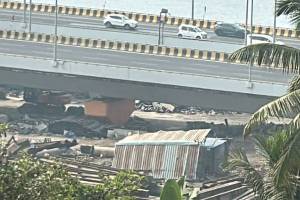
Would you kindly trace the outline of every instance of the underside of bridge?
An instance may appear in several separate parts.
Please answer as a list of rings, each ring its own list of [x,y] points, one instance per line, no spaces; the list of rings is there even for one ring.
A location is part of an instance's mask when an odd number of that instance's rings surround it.
[[[102,98],[98,96],[96,97],[88,97],[93,99],[91,99],[84,101],[84,114],[89,117],[98,118],[108,121],[113,124],[118,125],[123,125],[128,121],[129,117],[135,109],[135,105],[133,100],[126,99],[108,98]],[[55,110],[65,112],[67,108],[66,109],[66,104],[72,103],[72,95],[62,91],[57,91],[33,88],[23,87],[23,98],[25,102],[29,103],[31,104],[27,106],[31,106],[33,108],[51,111],[55,112]]]
[[[34,72],[34,71],[11,70],[4,68],[0,68],[0,84],[5,85],[12,85],[21,87],[25,87],[74,92],[98,94],[105,97],[128,99],[132,100],[136,99],[148,101],[153,101],[176,104],[177,105],[198,106],[209,109],[223,110],[252,113],[258,109],[262,105],[274,99],[274,97],[261,96],[257,95],[227,92],[182,87],[178,87],[169,85],[163,85],[137,82],[95,78],[79,76],[74,76],[59,74]]]

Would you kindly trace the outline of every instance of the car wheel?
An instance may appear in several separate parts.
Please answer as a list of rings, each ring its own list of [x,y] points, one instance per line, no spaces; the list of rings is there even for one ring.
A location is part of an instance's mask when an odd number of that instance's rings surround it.
[[[243,32],[239,32],[237,35],[238,38],[243,39],[245,38],[245,34]]]
[[[108,28],[112,27],[112,26],[111,22],[107,22],[103,25],[106,25],[104,26]]]
[[[215,33],[217,36],[222,36],[223,35],[222,31],[218,30],[216,30]]]
[[[125,24],[124,27],[126,30],[130,30],[131,28],[129,24]]]
[[[202,38],[199,36],[196,37],[197,40],[201,40]]]
[[[178,34],[178,37],[181,38],[184,36],[182,34]]]

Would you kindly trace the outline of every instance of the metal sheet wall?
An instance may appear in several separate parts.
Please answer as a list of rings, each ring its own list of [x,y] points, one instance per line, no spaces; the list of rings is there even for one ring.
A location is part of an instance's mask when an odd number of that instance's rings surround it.
[[[199,153],[199,145],[173,145],[167,144],[165,145],[117,145],[115,152],[115,158],[113,162],[113,167],[121,169],[126,169],[146,171],[151,171],[154,178],[176,179],[182,177],[180,176],[186,175],[186,178],[190,180],[196,179],[196,173],[198,161]]]

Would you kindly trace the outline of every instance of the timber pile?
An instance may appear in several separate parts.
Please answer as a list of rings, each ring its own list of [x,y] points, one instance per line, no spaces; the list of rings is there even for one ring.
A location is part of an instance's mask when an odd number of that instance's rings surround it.
[[[234,176],[229,176],[227,177],[222,178],[215,180],[202,183],[204,184],[200,187],[200,191],[198,187],[197,195],[193,196],[193,198],[191,199],[198,200],[222,200],[235,199],[237,200],[247,196],[248,195],[250,191],[248,187],[244,184],[244,182],[243,178],[241,178]]]
[[[111,176],[115,176],[120,170],[90,162],[80,161],[74,159],[62,157],[57,157],[54,159],[40,158],[41,161],[50,164],[55,162],[59,162],[66,168],[70,175],[79,179],[82,183],[91,185],[95,185],[103,183],[103,182],[100,176],[103,175]],[[149,190],[145,189],[141,189],[137,191],[135,195],[136,199],[148,199],[149,195]]]

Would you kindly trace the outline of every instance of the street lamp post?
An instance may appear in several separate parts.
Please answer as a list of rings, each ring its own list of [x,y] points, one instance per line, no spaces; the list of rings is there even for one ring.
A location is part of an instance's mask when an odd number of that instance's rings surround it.
[[[163,8],[162,8],[160,13],[159,22],[159,32],[158,45],[163,44],[163,35],[165,19],[166,15],[168,12],[168,10]],[[164,14],[164,20],[162,20],[162,14]]]
[[[274,18],[273,33],[273,44],[275,44],[276,36],[276,12],[277,4],[277,0],[273,0],[275,1],[274,4]]]
[[[192,20],[194,20],[194,0],[192,0]]]
[[[249,0],[246,0],[246,13],[245,28],[245,36],[244,43],[245,41],[245,46],[247,46],[247,37],[248,23],[248,14]]]
[[[32,18],[32,0],[29,0],[29,32],[31,32]]]
[[[250,45],[252,45],[252,32],[253,28],[252,30],[253,26],[253,0],[251,0],[251,13],[250,28]],[[253,64],[251,61],[249,64],[249,73],[248,75],[249,87],[252,87],[251,81],[252,79],[252,75],[251,68]]]
[[[55,27],[54,34],[54,38],[53,43],[54,41],[53,61],[56,66],[57,60],[57,29],[58,13],[58,0],[55,0]]]
[[[26,0],[24,0],[23,3],[24,6],[23,11],[23,20],[24,26],[26,29],[26,6],[27,8],[26,4]]]
[[[250,12],[251,17],[249,18],[251,18],[250,21],[250,45],[252,45],[252,40],[253,26],[253,0],[251,0],[251,12],[250,10],[251,14]]]

